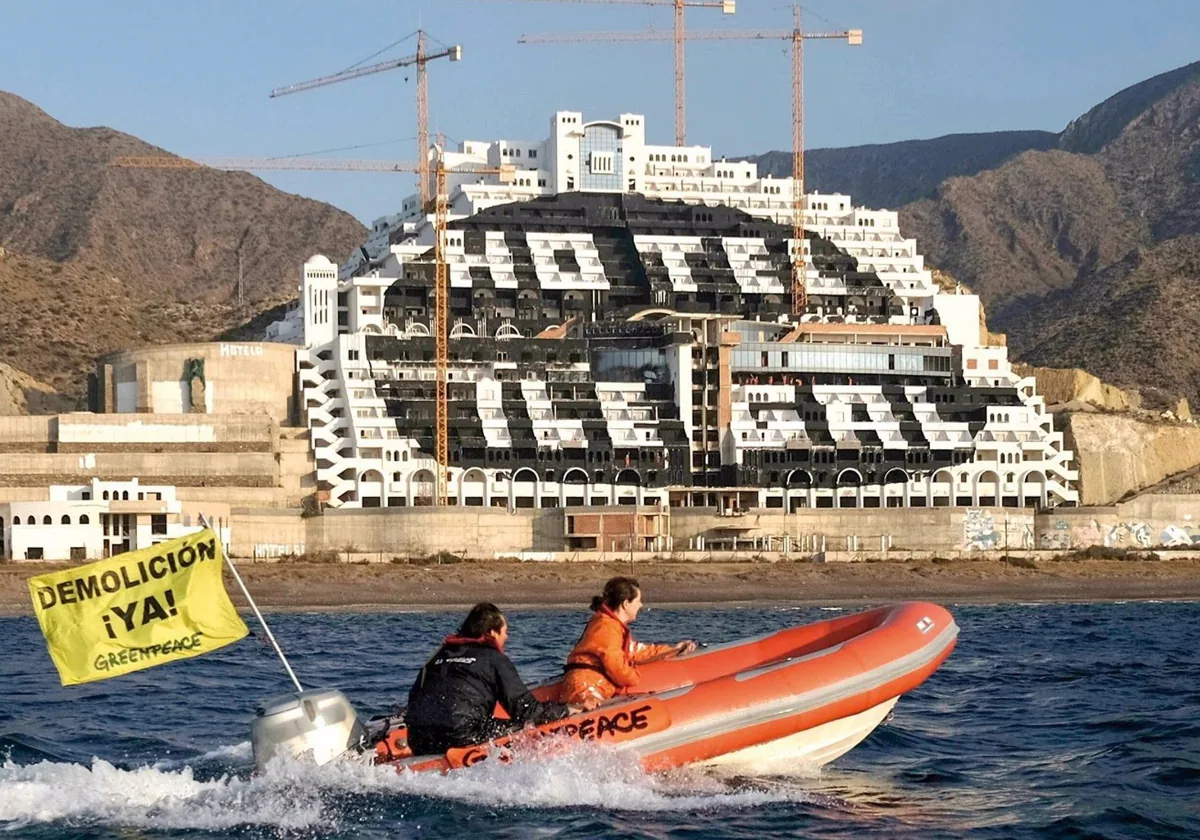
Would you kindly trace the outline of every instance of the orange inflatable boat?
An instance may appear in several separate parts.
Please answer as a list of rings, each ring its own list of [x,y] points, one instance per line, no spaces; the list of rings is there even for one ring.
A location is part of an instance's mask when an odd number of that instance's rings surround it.
[[[701,650],[686,656],[639,666],[642,679],[636,694],[614,697],[595,710],[480,745],[451,750],[446,755],[414,756],[407,750],[403,725],[388,730],[375,746],[376,761],[415,771],[446,771],[491,759],[506,760],[545,738],[594,742],[634,753],[648,771],[693,764],[751,763],[764,759],[802,760],[818,765],[834,760],[860,742],[885,718],[901,695],[917,687],[941,665],[955,645],[958,629],[950,613],[937,605],[912,601],[809,624]],[[547,683],[533,691],[540,699],[556,698],[559,683]]]

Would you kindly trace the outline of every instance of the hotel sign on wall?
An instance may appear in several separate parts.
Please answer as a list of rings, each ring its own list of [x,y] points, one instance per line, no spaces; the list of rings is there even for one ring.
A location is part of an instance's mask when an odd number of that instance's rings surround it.
[[[264,350],[262,344],[237,344],[221,343],[220,348],[220,357],[260,357],[264,355]]]

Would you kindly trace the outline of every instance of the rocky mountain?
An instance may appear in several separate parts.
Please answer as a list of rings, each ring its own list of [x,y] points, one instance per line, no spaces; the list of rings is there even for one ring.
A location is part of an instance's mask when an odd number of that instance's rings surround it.
[[[1037,300],[1028,300],[1025,306],[1008,310],[1007,328],[1012,343],[1024,358],[1065,367],[1079,367],[1097,373],[1105,379],[1152,394],[1155,390],[1166,391],[1154,403],[1167,406],[1177,395],[1185,395],[1194,405],[1200,390],[1200,305],[1195,293],[1200,282],[1200,234],[1174,238],[1159,244],[1134,248],[1120,260],[1083,275],[1077,283]]]
[[[0,308],[0,359],[76,398],[82,398],[93,357],[114,349],[152,343],[203,340],[244,323],[295,294],[301,263],[315,252],[344,255],[363,240],[367,231],[356,219],[332,206],[281,192],[249,174],[206,170],[115,169],[108,162],[116,156],[165,154],[162,150],[109,128],[69,128],[18,96],[0,92],[0,290],[10,304]],[[245,305],[235,303],[241,258]]]
[[[824,191],[845,190],[869,206],[900,208],[902,231],[916,238],[928,264],[946,270],[980,293],[988,309],[990,327],[1007,332],[1013,357],[1038,365],[1082,368],[1111,382],[1151,392],[1156,388],[1197,401],[1200,396],[1200,304],[1194,291],[1200,280],[1200,66],[1200,61],[1143,81],[1112,96],[1072,122],[1056,136],[1037,132],[958,136],[884,146],[812,151],[805,159],[811,186]],[[886,182],[873,183],[876,168],[889,172]]]
[[[908,236],[915,236],[928,261],[971,286],[987,303],[993,327],[1005,330],[1013,323],[1008,311],[1047,294],[1070,287],[1082,271],[1098,268],[1121,259],[1142,240],[1142,228],[1124,214],[1119,195],[1096,158],[1057,151],[1025,153],[999,167],[970,177],[949,179],[939,187],[934,198],[917,201],[901,209],[901,230]]]
[[[950,177],[971,175],[993,168],[1024,151],[1056,149],[1060,135],[1045,131],[1007,131],[990,133],[949,135],[937,138],[843,148],[814,149],[805,154],[806,178],[811,189],[823,192],[841,191],[850,194],[856,203],[875,208],[895,209],[914,201],[932,196],[941,183]],[[790,176],[792,167],[791,152],[773,151],[745,158],[758,163],[760,172],[778,177]]]
[[[988,304],[994,327],[1007,332],[1015,355],[1034,364],[1083,368],[1119,385],[1158,388],[1196,400],[1200,392],[1200,348],[1195,339],[1200,321],[1200,305],[1194,293],[1200,270],[1200,62],[1142,82],[1114,96],[1071,123],[1060,136],[1058,150],[1026,152],[992,170],[943,182],[933,196],[901,209],[903,229],[918,238],[930,263],[946,268],[978,290]]]

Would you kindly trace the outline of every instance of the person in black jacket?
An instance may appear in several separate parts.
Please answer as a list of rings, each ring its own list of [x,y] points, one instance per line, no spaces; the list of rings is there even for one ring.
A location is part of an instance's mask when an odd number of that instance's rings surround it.
[[[422,668],[410,692],[405,718],[408,729],[408,743],[415,755],[427,755],[445,752],[449,748],[477,744],[503,735],[527,723],[537,725],[550,722],[580,711],[584,708],[537,701],[520,678],[513,663],[502,651],[509,634],[505,615],[492,603],[481,603],[472,608],[456,635],[448,636]],[[512,720],[499,720],[492,716],[498,702]]]

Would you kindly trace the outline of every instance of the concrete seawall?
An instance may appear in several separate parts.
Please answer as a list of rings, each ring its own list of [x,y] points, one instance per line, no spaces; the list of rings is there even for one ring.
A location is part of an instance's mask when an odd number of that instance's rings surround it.
[[[1200,550],[1200,495],[1156,495],[1113,506],[1070,509],[1041,513],[1005,508],[963,508],[808,511],[792,515],[759,510],[728,517],[706,509],[672,509],[669,517],[670,541],[664,552],[634,552],[635,559],[662,556],[695,560],[763,557],[769,559],[821,556],[828,560],[867,560],[894,556],[946,557],[1064,551],[1095,546],[1143,551],[1159,548]],[[302,517],[297,510],[232,509],[231,513],[232,551],[238,557],[268,560],[291,556],[325,554],[345,560],[390,560],[429,557],[442,552],[478,560],[514,557],[537,560],[629,558],[629,552],[576,552],[565,550],[564,521],[571,509],[489,511],[413,509],[329,510],[320,516]]]

